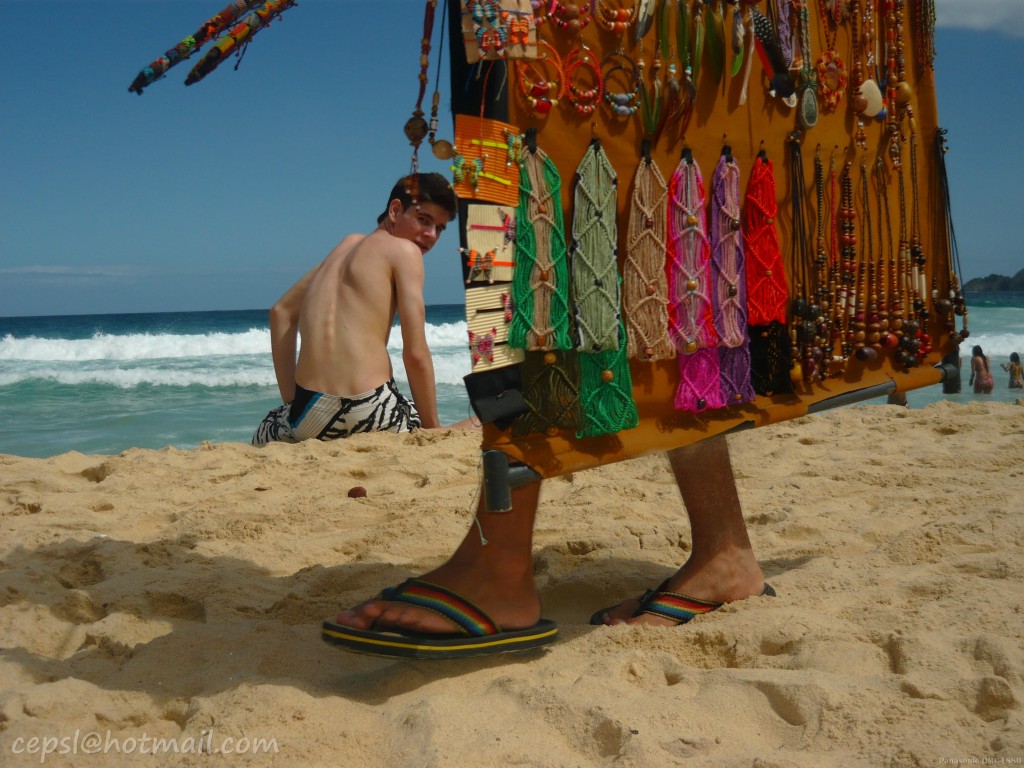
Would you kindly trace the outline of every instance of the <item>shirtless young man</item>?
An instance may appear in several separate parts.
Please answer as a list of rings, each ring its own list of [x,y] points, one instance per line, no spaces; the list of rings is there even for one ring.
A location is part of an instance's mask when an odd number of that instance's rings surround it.
[[[383,431],[406,432],[416,428],[439,428],[433,364],[425,333],[424,257],[457,213],[455,194],[443,176],[435,173],[402,177],[393,189],[376,229],[370,235],[352,234],[343,239],[322,262],[294,284],[270,310],[271,343],[276,377],[284,404],[269,412],[251,440],[255,446],[274,441],[295,442],[307,439],[335,440],[357,432]],[[403,344],[403,359],[413,399],[412,403],[395,386],[387,344],[396,312],[400,319]]]

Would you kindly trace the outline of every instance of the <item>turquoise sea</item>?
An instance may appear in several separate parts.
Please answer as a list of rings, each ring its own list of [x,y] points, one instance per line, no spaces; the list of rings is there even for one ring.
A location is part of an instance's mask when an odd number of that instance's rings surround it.
[[[205,442],[248,442],[258,422],[279,400],[272,366],[266,310],[0,318],[0,453],[44,457],[71,451],[113,454],[132,447],[188,449]],[[970,347],[979,343],[991,359],[997,384],[994,394],[985,399],[1014,402],[1020,393],[1006,388],[1006,377],[999,367],[1014,350],[1024,355],[1024,292],[968,295],[971,336],[961,350],[969,357]],[[462,379],[471,370],[463,305],[435,305],[427,308],[428,338],[434,358],[441,421],[450,424],[471,413]],[[909,401],[914,408],[942,399],[964,402],[985,397],[971,393],[965,382],[961,395],[944,395],[938,385],[910,392]],[[390,348],[399,385],[409,393],[401,358],[401,335],[393,332]]]

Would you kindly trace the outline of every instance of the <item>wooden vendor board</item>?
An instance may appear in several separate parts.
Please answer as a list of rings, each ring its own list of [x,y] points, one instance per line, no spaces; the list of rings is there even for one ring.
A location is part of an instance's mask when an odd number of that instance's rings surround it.
[[[582,0],[576,3],[497,0],[449,0],[453,109],[456,113],[456,154],[473,140],[459,118],[496,119],[511,127],[505,148],[493,139],[478,172],[511,168],[536,147],[557,171],[564,251],[568,322],[572,350],[553,342],[554,332],[527,333],[520,353],[514,321],[494,337],[508,347],[501,372],[488,368],[466,377],[471,399],[485,420],[483,445],[548,477],[688,444],[724,432],[762,426],[845,403],[935,384],[954,371],[940,362],[958,349],[957,316],[963,311],[940,188],[938,119],[928,29],[908,0],[850,0],[730,2],[723,0]],[[530,385],[549,363],[561,376],[586,378],[591,353],[603,355],[594,387],[626,381],[608,359],[627,367],[635,419],[624,414],[621,429],[590,429],[582,381],[576,417],[502,416],[502,402],[536,410],[554,405]],[[553,216],[527,199],[521,182],[516,255],[501,258],[533,273],[505,281],[506,292],[553,282],[541,247],[557,250],[560,242],[546,230]],[[621,301],[620,344],[586,338],[599,302],[578,288],[591,280],[605,299]],[[652,230],[665,252],[655,271],[635,277],[637,245]],[[501,18],[530,23],[531,46],[502,52]],[[688,376],[708,387],[719,368],[733,380],[721,403],[680,386]],[[604,257],[615,258],[621,282],[617,290],[579,265]],[[616,227],[602,229],[607,242],[581,234],[602,217],[599,197],[611,194]],[[640,284],[659,303],[640,329],[641,299],[628,296]],[[583,168],[589,151],[611,165],[616,182]],[[656,211],[643,209],[644,197],[658,196],[648,161],[665,185]],[[753,317],[770,299],[782,318],[773,324]],[[757,198],[752,180],[757,165],[761,190],[774,188],[773,199]],[[696,189],[691,160],[702,173],[701,197],[683,200]],[[697,369],[698,349],[706,349],[715,370]],[[521,239],[533,216],[538,222],[534,241]],[[698,341],[694,323],[703,323],[711,340]],[[767,254],[784,271],[785,281],[764,261]],[[702,259],[706,269],[698,275],[686,259]],[[459,220],[463,245],[475,236]],[[582,205],[589,205],[585,222],[575,216]],[[558,311],[558,293],[552,293],[550,313]],[[540,175],[525,183],[535,195]],[[765,209],[757,222],[752,200]],[[537,317],[536,294],[526,302]],[[732,305],[738,291],[746,306]]]

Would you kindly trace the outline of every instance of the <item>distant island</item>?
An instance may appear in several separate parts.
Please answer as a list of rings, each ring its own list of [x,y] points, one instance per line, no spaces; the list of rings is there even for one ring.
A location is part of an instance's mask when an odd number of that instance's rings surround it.
[[[963,286],[963,291],[974,292],[985,291],[989,292],[1008,291],[1024,291],[1024,269],[1022,269],[1012,277],[994,274],[981,278],[974,278],[966,282]]]

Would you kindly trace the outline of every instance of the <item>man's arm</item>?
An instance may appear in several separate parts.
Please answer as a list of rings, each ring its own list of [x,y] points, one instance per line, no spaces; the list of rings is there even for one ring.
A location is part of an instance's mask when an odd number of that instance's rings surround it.
[[[290,403],[295,397],[295,377],[298,342],[299,318],[302,303],[309,286],[320,265],[317,265],[297,282],[274,304],[269,313],[271,347],[275,373],[279,389],[283,402]]]
[[[393,278],[403,341],[403,361],[409,382],[413,400],[425,428],[436,428],[441,426],[437,411],[436,386],[432,358],[426,338],[425,323],[425,308],[423,296],[424,278],[423,258],[418,248],[411,242],[402,243],[393,271]]]

